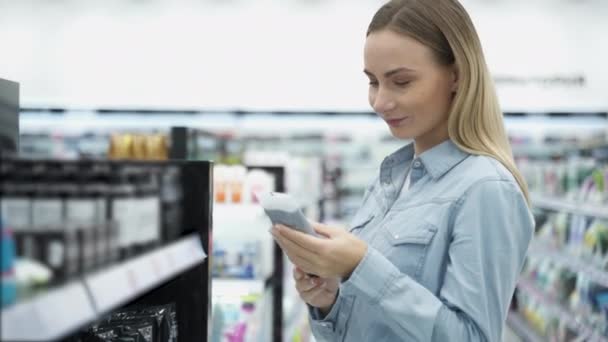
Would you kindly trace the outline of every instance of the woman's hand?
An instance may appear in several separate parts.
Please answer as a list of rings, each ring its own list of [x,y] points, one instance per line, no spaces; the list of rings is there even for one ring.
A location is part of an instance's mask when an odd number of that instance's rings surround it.
[[[330,227],[319,223],[312,223],[314,230],[327,238],[315,237],[281,225],[274,225],[271,232],[277,242],[293,263],[306,273],[316,275],[322,278],[338,278],[347,279],[362,259],[367,251],[367,243],[343,229]]]
[[[336,299],[338,293],[339,283],[339,278],[326,278],[312,277],[307,275],[297,267],[294,267],[293,276],[296,282],[296,288],[301,298],[310,305],[319,309],[324,316],[328,314]]]

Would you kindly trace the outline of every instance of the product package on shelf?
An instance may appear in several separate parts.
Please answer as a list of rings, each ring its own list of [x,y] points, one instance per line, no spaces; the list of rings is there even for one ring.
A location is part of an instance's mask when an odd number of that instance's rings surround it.
[[[254,194],[258,192],[273,191],[275,179],[273,175],[260,169],[247,170],[246,166],[238,165],[229,166],[225,165],[216,165],[214,169],[214,193],[215,203],[222,204],[257,204],[258,202]]]
[[[264,329],[264,310],[269,310],[264,304],[263,296],[261,295],[252,295],[225,297],[219,297],[214,300],[213,315],[213,324],[212,336],[210,342],[258,342],[267,341],[263,338],[265,333]]]
[[[174,304],[159,306],[149,306],[129,307],[116,311],[92,325],[85,331],[71,339],[67,342],[129,341],[136,342],[174,342],[178,341],[178,331],[175,308]]]
[[[152,134],[130,133],[116,133],[111,135],[107,154],[109,159],[149,160],[167,160],[169,152],[169,144],[167,135],[158,133]]]
[[[212,261],[212,271],[213,277],[222,278],[256,279],[260,277],[261,255],[261,241],[255,241],[230,239],[226,241],[215,241],[214,245]]]
[[[14,270],[15,266],[15,260],[16,252],[14,238],[11,230],[4,225],[1,214],[0,217],[0,273],[1,277],[0,286],[0,307],[4,307],[12,304],[16,301],[17,293]]]

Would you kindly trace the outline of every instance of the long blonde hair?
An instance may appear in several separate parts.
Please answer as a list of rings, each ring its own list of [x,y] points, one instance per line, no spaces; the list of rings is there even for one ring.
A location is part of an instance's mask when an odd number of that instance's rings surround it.
[[[502,114],[492,79],[486,63],[480,41],[474,26],[467,12],[457,0],[393,0],[381,7],[374,16],[368,28],[367,35],[379,30],[386,29],[414,38],[431,49],[438,62],[444,65],[456,65],[459,77],[458,89],[454,97],[449,114],[448,129],[450,139],[462,150],[472,154],[489,156],[500,162],[512,173],[529,205],[529,193],[525,179],[516,167],[504,125]]]

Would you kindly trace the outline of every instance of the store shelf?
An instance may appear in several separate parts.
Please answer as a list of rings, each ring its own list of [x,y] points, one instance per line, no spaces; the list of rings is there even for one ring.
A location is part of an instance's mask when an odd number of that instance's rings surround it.
[[[1,341],[49,341],[59,339],[74,331],[92,320],[97,316],[84,285],[81,281],[75,281],[61,287],[53,289],[45,293],[28,300],[2,310],[2,318]]]
[[[604,341],[608,340],[591,326],[585,322],[583,322],[574,314],[565,308],[554,299],[540,290],[527,279],[520,279],[518,282],[518,289],[524,293],[532,297],[544,307],[553,312],[556,317],[573,331],[577,332],[578,335],[587,338],[584,340],[599,341]]]
[[[608,219],[608,206],[579,203],[573,202],[550,196],[532,193],[531,196],[533,206],[539,208],[562,212],[565,212],[599,218]]]
[[[548,246],[541,242],[532,243],[528,252],[528,256],[533,256],[539,258],[549,259],[558,265],[575,273],[584,274],[586,278],[595,283],[603,286],[608,287],[608,272],[593,264],[591,261],[583,260],[576,256],[570,254],[563,250],[558,250],[549,246]]]
[[[85,277],[84,282],[89,289],[96,309],[99,313],[108,312],[132,300],[201,262],[206,258],[198,236],[194,235],[173,243],[156,251],[150,252],[134,259],[121,264]]]
[[[541,342],[545,340],[534,330],[530,326],[526,321],[519,313],[512,311],[508,313],[507,320],[507,324],[512,331],[524,342]]]
[[[218,278],[212,278],[212,295],[215,297],[222,297],[227,296],[231,297],[248,295],[253,294],[261,294],[264,292],[266,280],[260,279],[240,279]]]

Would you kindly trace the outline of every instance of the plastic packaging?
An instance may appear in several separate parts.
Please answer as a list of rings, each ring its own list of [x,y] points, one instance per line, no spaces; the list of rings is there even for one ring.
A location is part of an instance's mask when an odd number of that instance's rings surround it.
[[[104,341],[122,341],[122,339],[145,342],[173,342],[177,341],[177,323],[175,317],[175,304],[167,304],[169,305],[155,306],[128,307],[112,313],[93,326],[87,331],[81,334],[81,341],[98,341],[95,339],[100,339]]]

